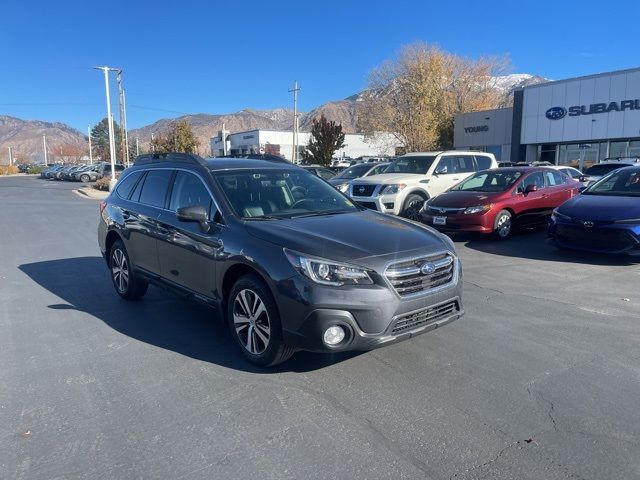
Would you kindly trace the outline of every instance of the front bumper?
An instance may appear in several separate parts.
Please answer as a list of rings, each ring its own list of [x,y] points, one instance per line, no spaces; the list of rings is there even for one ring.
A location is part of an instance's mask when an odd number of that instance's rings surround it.
[[[593,222],[593,226],[587,227],[580,220],[570,222],[552,217],[548,231],[548,236],[553,244],[563,248],[599,253],[612,254],[626,254],[640,257],[640,225],[632,225],[624,226],[614,223],[605,223]]]
[[[423,223],[443,232],[464,232],[489,233],[493,233],[494,217],[490,211],[483,214],[443,214],[442,217],[446,218],[446,223],[442,225],[434,223],[434,218],[439,217],[421,209],[420,214],[420,221]]]
[[[378,185],[374,190],[371,196],[359,196],[352,191],[353,187],[351,187],[347,193],[353,201],[366,208],[372,209],[384,213],[399,215],[402,205],[398,194],[380,195],[379,192],[383,185]]]
[[[288,278],[287,293],[294,292],[294,297],[278,295],[276,299],[280,310],[285,343],[304,350],[324,352],[347,351],[364,351],[405,340],[447,324],[461,317],[464,313],[462,301],[462,271],[458,262],[455,280],[443,287],[419,296],[401,297],[390,287],[379,285],[345,287],[327,287],[309,283],[301,277]],[[336,346],[328,346],[322,340],[324,331],[332,325],[340,325],[347,333],[345,339]]]

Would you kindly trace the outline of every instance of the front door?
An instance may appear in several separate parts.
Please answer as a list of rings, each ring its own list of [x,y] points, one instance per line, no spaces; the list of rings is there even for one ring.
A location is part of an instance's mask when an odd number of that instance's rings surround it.
[[[161,277],[173,284],[209,298],[215,298],[215,262],[221,250],[220,232],[222,227],[215,221],[218,216],[216,207],[212,197],[201,178],[193,173],[179,170],[174,179],[168,209],[162,212],[159,221],[163,234],[158,243]],[[204,207],[209,214],[209,223],[206,232],[199,223],[179,221],[175,215],[178,208],[197,205]]]
[[[429,193],[433,196],[438,195],[470,176],[475,170],[475,166],[473,156],[469,155],[447,155],[440,158],[433,170],[433,174],[429,180]]]

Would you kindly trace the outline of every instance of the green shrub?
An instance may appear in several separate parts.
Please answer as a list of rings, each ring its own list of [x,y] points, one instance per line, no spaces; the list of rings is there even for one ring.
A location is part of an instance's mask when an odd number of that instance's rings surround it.
[[[0,165],[0,175],[7,175],[20,173],[17,167],[12,165],[13,166],[5,165]]]
[[[46,167],[43,165],[30,165],[27,170],[27,173],[30,174],[39,174],[48,167]]]

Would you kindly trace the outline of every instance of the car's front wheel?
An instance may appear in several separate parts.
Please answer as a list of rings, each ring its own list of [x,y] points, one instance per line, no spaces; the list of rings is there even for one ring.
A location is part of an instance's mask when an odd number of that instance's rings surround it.
[[[418,221],[420,220],[420,215],[419,213],[425,201],[423,197],[417,194],[409,194],[404,203],[403,208],[400,214],[402,217],[407,218],[411,220]]]
[[[513,226],[513,218],[511,213],[507,210],[501,210],[496,217],[494,223],[494,229],[493,233],[496,238],[502,240],[507,239],[511,235]]]
[[[127,300],[138,300],[145,294],[148,288],[148,282],[140,278],[131,267],[131,263],[126,248],[121,240],[117,240],[111,247],[109,258],[109,264],[112,280],[117,293],[123,298]]]
[[[272,366],[283,362],[289,359],[296,350],[292,347],[284,344],[282,338],[282,328],[279,313],[274,299],[265,283],[257,275],[245,275],[236,281],[230,292],[227,307],[227,313],[228,325],[232,336],[246,358],[252,363],[262,366]]]
[[[80,181],[85,183],[89,182],[89,175],[84,174],[80,176]]]

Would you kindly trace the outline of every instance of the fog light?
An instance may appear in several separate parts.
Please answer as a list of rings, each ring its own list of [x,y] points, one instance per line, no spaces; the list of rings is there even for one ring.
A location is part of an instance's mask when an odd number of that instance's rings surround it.
[[[345,337],[345,332],[343,328],[339,326],[335,325],[330,327],[324,332],[323,339],[324,343],[330,346],[334,346],[340,343]]]
[[[393,209],[394,207],[394,203],[392,202],[390,203],[384,203],[384,207],[387,209]]]

